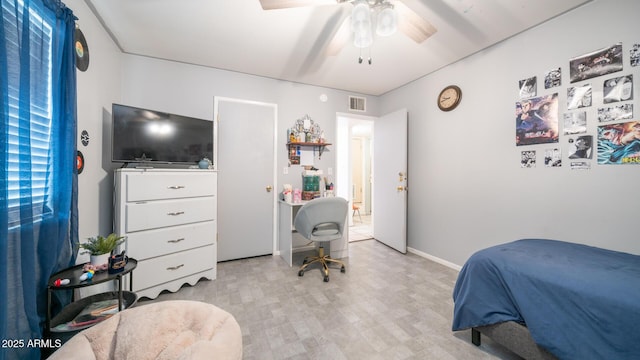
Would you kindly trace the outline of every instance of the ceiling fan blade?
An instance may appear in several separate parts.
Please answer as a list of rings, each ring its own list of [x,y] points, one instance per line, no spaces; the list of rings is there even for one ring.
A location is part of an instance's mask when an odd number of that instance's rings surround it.
[[[300,7],[322,5],[335,4],[338,2],[335,0],[260,0],[261,5],[264,11],[265,10],[283,9],[287,8]]]
[[[437,32],[437,29],[430,23],[421,17],[403,3],[399,1],[394,3],[394,9],[397,10],[399,18],[398,25],[398,29],[411,39],[418,43],[421,43]]]
[[[351,17],[347,16],[342,23],[334,35],[334,36],[330,42],[327,46],[325,53],[328,56],[334,56],[338,54],[347,43],[351,37],[351,33],[350,22]]]

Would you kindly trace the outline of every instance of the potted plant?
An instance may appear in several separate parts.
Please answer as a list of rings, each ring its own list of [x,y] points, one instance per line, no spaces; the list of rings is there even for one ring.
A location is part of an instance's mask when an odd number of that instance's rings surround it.
[[[114,232],[105,237],[99,235],[95,237],[88,238],[88,242],[80,244],[80,247],[88,251],[90,255],[90,263],[95,266],[106,264],[111,253],[115,249],[124,242],[124,237],[116,235]]]

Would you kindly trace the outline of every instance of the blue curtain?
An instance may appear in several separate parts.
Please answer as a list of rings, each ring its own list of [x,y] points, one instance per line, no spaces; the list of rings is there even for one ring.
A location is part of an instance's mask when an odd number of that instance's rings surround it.
[[[0,94],[1,98],[0,139],[0,259],[0,338],[5,346],[0,349],[0,359],[40,359],[41,353],[36,341],[45,339],[44,326],[47,308],[47,281],[52,274],[75,263],[78,239],[77,228],[76,111],[76,80],[74,40],[75,18],[71,10],[58,0],[2,0],[2,25],[0,29]]]

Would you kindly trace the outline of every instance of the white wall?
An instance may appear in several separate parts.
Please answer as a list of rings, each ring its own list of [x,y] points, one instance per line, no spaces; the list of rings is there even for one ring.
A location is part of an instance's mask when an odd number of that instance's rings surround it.
[[[594,90],[592,107],[588,108],[588,134],[596,135],[596,108],[602,105],[602,84],[604,79],[629,74],[634,74],[636,119],[640,118],[639,92],[640,68],[629,66],[629,50],[634,43],[640,43],[639,2],[634,0],[597,0],[385,95],[381,99],[380,110],[383,114],[405,106],[409,113],[409,180],[408,237],[409,247],[459,265],[478,249],[522,238],[552,238],[640,254],[640,244],[636,227],[640,213],[640,193],[637,189],[640,179],[640,165],[598,165],[594,157],[591,170],[570,170],[567,159],[567,137],[561,134],[559,145],[563,152],[563,166],[559,168],[545,168],[540,154],[550,145],[515,146],[515,103],[518,99],[518,80],[534,76],[538,77],[538,96],[558,91],[560,99],[560,119],[566,110],[566,90],[569,85],[569,59],[620,42],[624,45],[624,71],[589,80]],[[450,84],[462,87],[463,95],[460,107],[448,113],[441,112],[436,105],[436,98],[441,89]],[[562,87],[545,90],[542,81],[545,72],[557,67],[562,67]],[[520,150],[537,149],[538,163],[535,169],[520,169]]]
[[[123,102],[129,105],[207,119],[213,119],[213,96],[236,98],[278,104],[278,130],[277,155],[278,183],[275,188],[279,192],[282,188],[282,184],[288,183],[301,188],[301,166],[292,166],[286,176],[283,170],[288,164],[287,151],[285,146],[287,129],[307,113],[324,131],[328,142],[334,145],[327,147],[320,160],[316,158],[314,166],[326,172],[329,166],[335,170],[335,140],[336,112],[348,112],[348,96],[354,93],[255,76],[222,70],[131,55],[123,55]],[[368,98],[367,107],[368,113],[377,113],[376,97]],[[328,99],[325,103],[320,100],[320,94],[326,94]],[[257,141],[261,139],[249,139],[246,145],[251,147],[251,141]],[[239,160],[243,159],[240,153]]]
[[[83,154],[85,159],[84,171],[78,176],[79,240],[100,235],[108,235],[112,230],[112,205],[113,183],[110,160],[110,153],[103,150],[108,148],[111,128],[110,115],[105,113],[105,109],[110,109],[111,103],[120,101],[121,84],[120,77],[122,72],[120,52],[83,0],[64,0],[65,4],[72,10],[77,18],[77,22],[87,41],[89,52],[89,68],[84,72],[77,70],[78,148]],[[86,147],[80,141],[81,130],[87,130],[91,139]],[[79,261],[88,261],[88,256],[79,258]]]

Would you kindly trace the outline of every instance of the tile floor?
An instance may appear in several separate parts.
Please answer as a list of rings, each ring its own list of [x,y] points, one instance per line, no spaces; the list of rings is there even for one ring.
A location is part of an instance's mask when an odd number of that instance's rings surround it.
[[[359,241],[364,240],[373,239],[373,230],[371,222],[371,215],[365,215],[359,216],[356,214],[353,218],[353,224],[349,228],[349,242]]]
[[[520,359],[512,353],[483,336],[480,348],[471,344],[470,331],[452,332],[451,327],[453,305],[451,293],[457,276],[457,271],[410,253],[404,255],[374,240],[351,242],[346,274],[332,269],[330,282],[325,283],[319,270],[308,270],[302,278],[296,274],[305,253],[297,253],[294,257],[294,266],[290,267],[278,256],[265,256],[218,263],[217,279],[213,281],[202,280],[194,286],[185,286],[176,293],[163,292],[155,301],[186,299],[212,303],[234,315],[242,329],[244,359],[358,359],[439,359]],[[143,299],[138,302],[139,307],[152,300]]]

